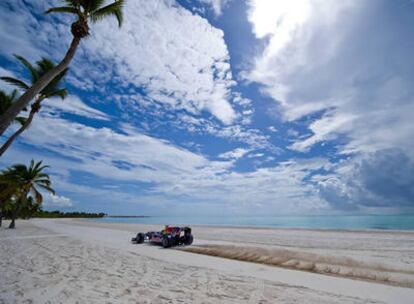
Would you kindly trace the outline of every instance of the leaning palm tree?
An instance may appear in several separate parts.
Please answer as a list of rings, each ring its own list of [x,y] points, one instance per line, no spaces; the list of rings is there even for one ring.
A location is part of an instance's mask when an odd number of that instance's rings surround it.
[[[89,21],[96,22],[110,16],[115,16],[120,27],[123,21],[122,8],[124,4],[124,0],[116,0],[111,4],[104,6],[105,0],[63,0],[64,6],[52,8],[46,11],[46,14],[53,13],[67,13],[75,15],[77,19],[71,26],[71,30],[73,37],[71,44],[65,56],[57,66],[45,74],[24,93],[13,106],[10,107],[0,118],[0,135],[2,135],[21,110],[28,106],[29,102],[58,75],[68,67],[76,52],[78,46],[81,40],[89,35]]]
[[[30,113],[28,117],[21,126],[0,148],[0,156],[2,156],[18,136],[24,132],[31,124],[35,115],[40,109],[42,100],[57,96],[64,100],[68,93],[66,88],[59,87],[60,83],[69,69],[65,69],[59,74],[44,88],[40,92],[37,96],[35,102],[32,104]],[[55,67],[54,63],[48,59],[44,58],[36,63],[36,67],[31,64],[24,58],[18,55],[14,55],[30,73],[31,81],[31,86],[35,83],[44,75]],[[23,90],[27,90],[31,87],[22,80],[10,77],[0,77],[0,79]]]
[[[24,203],[28,201],[29,197],[31,196],[36,204],[40,205],[43,201],[43,197],[38,188],[48,191],[55,195],[54,191],[51,187],[51,182],[48,174],[42,172],[49,166],[42,166],[42,161],[35,163],[33,159],[28,167],[22,164],[17,164],[5,170],[0,174],[1,178],[0,182],[14,190],[14,193],[12,199],[14,205],[11,218],[12,220],[9,227],[11,229],[15,228],[15,221]]]

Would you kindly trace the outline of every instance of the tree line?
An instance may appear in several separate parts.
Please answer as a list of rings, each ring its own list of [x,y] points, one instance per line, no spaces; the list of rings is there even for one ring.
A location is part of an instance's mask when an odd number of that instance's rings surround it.
[[[90,34],[89,24],[97,22],[110,16],[115,16],[119,27],[123,24],[123,17],[122,11],[125,0],[115,0],[106,6],[106,0],[62,0],[62,6],[49,8],[45,13],[47,15],[53,13],[61,13],[73,15],[75,19],[70,28],[72,35],[72,41],[62,60],[57,64],[47,58],[42,58],[33,64],[20,55],[13,55],[16,59],[25,69],[30,78],[30,83],[18,78],[6,76],[0,77],[1,80],[17,88],[9,93],[0,89],[0,134],[3,138],[8,137],[0,148],[0,158],[7,151],[21,134],[29,129],[37,113],[41,110],[42,102],[47,99],[54,97],[59,97],[64,100],[69,90],[61,85],[69,70],[69,66],[82,40]],[[46,191],[55,194],[51,186],[50,176],[44,171],[49,167],[42,165],[42,161],[36,162],[32,159],[27,167],[25,164],[15,164],[0,171],[0,226],[2,217],[5,213],[11,220],[9,228],[15,228],[15,220],[19,217],[24,217],[28,214],[46,214],[47,211],[39,211],[43,199],[42,192]],[[5,133],[12,125],[17,125],[17,130]]]
[[[62,212],[57,210],[53,211],[42,210],[41,206],[34,204],[27,204],[22,206],[21,210],[19,214],[19,218],[23,219],[38,218],[103,218],[108,214],[102,213],[78,212]],[[3,218],[6,219],[13,219],[13,211],[9,209],[0,214],[0,227],[2,226],[2,222]]]
[[[62,212],[57,210],[55,211],[45,211],[40,209],[40,210],[34,212],[31,216],[33,218],[101,218],[106,216],[106,214],[104,213],[98,213],[78,212]]]

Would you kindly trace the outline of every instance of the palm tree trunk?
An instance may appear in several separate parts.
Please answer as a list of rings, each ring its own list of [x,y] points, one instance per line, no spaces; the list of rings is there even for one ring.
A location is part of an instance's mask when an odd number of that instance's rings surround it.
[[[68,50],[65,56],[61,62],[53,69],[48,72],[44,75],[30,88],[0,117],[0,135],[4,135],[3,134],[12,122],[23,109],[28,106],[29,102],[34,99],[37,94],[43,89],[57,76],[66,68],[67,68],[74,56],[77,48],[81,40],[82,39],[78,37],[74,37]]]
[[[8,228],[11,229],[15,229],[15,220],[17,216],[19,207],[19,204],[13,211],[11,215],[11,220],[10,224]]]
[[[11,229],[15,229],[15,220],[17,216],[18,212],[18,210],[16,210],[20,207],[17,206],[16,207],[13,211],[11,215],[11,221],[8,228]]]
[[[21,134],[28,128],[31,123],[33,119],[35,114],[39,111],[40,107],[40,102],[43,100],[39,97],[34,104],[32,106],[31,111],[27,119],[23,125],[6,141],[0,149],[0,158],[11,145],[17,137]]]
[[[15,229],[15,221],[19,214],[21,210],[22,206],[22,202],[19,198],[16,202],[16,205],[12,213],[11,222],[9,226],[9,229]],[[27,197],[28,192],[26,192],[24,197]]]
[[[12,218],[12,220],[8,228],[11,229],[15,229],[15,218]]]

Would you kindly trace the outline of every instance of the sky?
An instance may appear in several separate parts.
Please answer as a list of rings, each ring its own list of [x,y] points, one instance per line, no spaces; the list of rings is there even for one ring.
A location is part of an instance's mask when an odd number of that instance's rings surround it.
[[[0,160],[1,169],[15,163],[28,163],[32,159],[46,163],[57,195],[45,194],[44,208],[52,210],[105,212],[110,214],[181,215],[227,215],[389,214],[414,212],[414,2],[410,0],[290,0],[126,0],[123,26],[119,29],[114,17],[91,25],[91,35],[82,41],[64,83],[70,94],[64,101],[57,99],[46,100],[30,128]],[[73,16],[60,14],[44,15],[45,9],[62,3],[57,0],[3,0],[0,4],[0,74],[27,80],[29,76],[12,55],[18,53],[34,63],[43,56],[59,62],[71,42],[70,26]],[[13,88],[2,82],[0,88],[8,92]]]

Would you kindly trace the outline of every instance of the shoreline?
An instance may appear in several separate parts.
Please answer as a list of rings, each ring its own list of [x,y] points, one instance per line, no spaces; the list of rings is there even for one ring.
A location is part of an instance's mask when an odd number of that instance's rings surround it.
[[[375,250],[368,256],[353,257],[359,250],[344,248],[333,248],[332,252],[323,252],[327,249],[317,244],[309,244],[305,243],[299,244],[276,244],[259,237],[243,241],[232,239],[232,235],[239,233],[246,234],[254,230],[256,234],[262,232],[284,234],[288,233],[305,234],[304,237],[317,233],[321,239],[327,237],[331,239],[347,236],[354,242],[358,241],[351,238],[362,237],[369,239],[374,235],[382,237],[399,237],[403,236],[413,240],[414,232],[384,231],[358,231],[307,229],[288,229],[252,227],[227,227],[208,225],[191,225],[195,234],[206,229],[217,230],[223,235],[228,235],[228,237],[212,238],[208,236],[208,232],[200,235],[204,243],[179,250],[229,259],[256,263],[296,270],[312,272],[321,274],[398,286],[414,288],[414,264],[407,272],[405,264],[391,265],[386,264],[387,261],[373,259],[376,254]],[[161,225],[129,223],[121,223],[92,221],[96,227],[110,227],[127,231],[137,231],[154,230],[157,225],[160,230]],[[391,252],[391,259],[396,251],[392,248],[387,250]],[[411,251],[413,255],[412,264],[414,261],[414,240]],[[361,247],[365,255],[365,248]],[[236,247],[232,250],[227,247]],[[355,243],[349,245],[355,247]]]
[[[382,229],[349,229],[317,228],[286,227],[266,226],[258,226],[240,225],[218,224],[189,224],[177,223],[173,225],[182,226],[187,225],[189,226],[209,228],[240,229],[274,230],[301,231],[329,232],[359,233],[377,233],[381,234],[386,233],[395,234],[393,233],[402,234],[408,234],[414,236],[414,230]],[[101,221],[100,219],[90,218],[66,218],[67,220],[80,221],[99,223],[107,224],[112,225],[110,224],[140,225],[156,226],[163,227],[165,224],[149,223],[143,223],[123,222]]]
[[[181,250],[164,249],[158,246],[136,245],[130,243],[130,238],[143,229],[160,228],[160,225],[127,224],[94,222],[81,219],[38,219],[18,222],[16,231],[1,228],[0,235],[1,243],[0,250],[10,253],[0,263],[5,272],[0,284],[4,289],[0,291],[0,298],[8,296],[6,303],[19,303],[26,299],[35,299],[34,303],[62,297],[71,302],[76,298],[93,303],[128,301],[141,298],[143,303],[157,302],[166,303],[177,301],[189,303],[274,303],[276,298],[287,303],[301,302],[318,303],[410,303],[414,295],[414,289],[383,284],[374,281],[345,278],[341,275],[328,275],[230,259],[186,252]],[[240,246],[244,249],[274,250],[280,254],[296,254],[296,260],[336,257],[345,262],[351,257],[363,265],[390,267],[399,276],[401,272],[410,272],[409,277],[414,279],[414,250],[414,238],[401,234],[362,233],[284,230],[210,227],[192,226],[195,239],[193,249],[202,246]],[[34,288],[38,279],[47,286],[44,292]],[[19,263],[20,278],[11,266]],[[175,286],[177,280],[189,286]],[[166,287],[161,290],[157,288],[159,284]],[[57,253],[50,256],[48,251]]]

